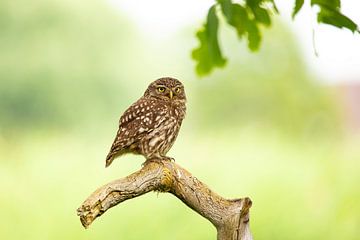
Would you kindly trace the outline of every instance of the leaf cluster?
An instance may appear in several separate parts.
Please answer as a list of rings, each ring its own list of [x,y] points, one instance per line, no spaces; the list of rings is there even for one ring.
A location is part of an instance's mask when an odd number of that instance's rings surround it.
[[[210,74],[213,69],[217,67],[225,67],[227,59],[223,56],[219,42],[218,34],[219,26],[219,16],[222,15],[225,19],[227,24],[234,28],[239,39],[246,39],[248,47],[251,51],[257,51],[260,46],[262,37],[261,30],[261,26],[270,27],[272,22],[272,16],[279,13],[274,0],[245,0],[240,3],[236,3],[231,0],[216,0],[216,3],[209,9],[206,21],[202,27],[198,31],[196,35],[200,43],[200,45],[192,51],[192,57],[196,62],[196,73],[201,76]],[[316,6],[320,9],[316,16],[319,23],[328,24],[340,28],[347,28],[353,32],[358,31],[358,25],[349,18],[342,14],[340,10],[341,4],[340,0],[311,0],[311,6]],[[304,0],[295,0],[292,16],[294,19],[304,5]]]

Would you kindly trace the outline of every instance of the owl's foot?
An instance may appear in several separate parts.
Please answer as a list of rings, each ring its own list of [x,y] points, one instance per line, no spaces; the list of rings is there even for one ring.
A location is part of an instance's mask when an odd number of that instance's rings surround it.
[[[146,158],[145,162],[143,164],[142,162],[142,167],[143,167],[149,163],[153,162],[160,163],[161,163],[161,160],[163,160],[162,156],[157,156],[155,157],[150,157]]]
[[[141,166],[143,167],[149,163],[151,162],[155,162],[159,163],[160,161],[160,164],[162,160],[163,161],[175,162],[175,159],[171,157],[165,156],[155,156],[157,157],[153,157],[147,158],[145,162],[144,163],[143,162]]]
[[[171,157],[166,156],[162,156],[161,159],[166,161],[175,162],[175,159]]]

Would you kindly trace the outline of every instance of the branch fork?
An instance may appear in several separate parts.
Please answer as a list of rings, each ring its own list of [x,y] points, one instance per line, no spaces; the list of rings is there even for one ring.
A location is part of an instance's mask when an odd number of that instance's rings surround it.
[[[112,207],[126,200],[131,199],[152,191],[168,192],[174,195],[192,209],[210,221],[216,227],[218,240],[252,240],[249,225],[249,210],[252,204],[249,198],[242,198],[229,200],[222,197],[213,192],[204,184],[186,170],[173,162],[164,160],[146,161],[141,169],[124,178],[113,181],[99,188],[88,197],[78,209],[77,213],[83,226],[86,228],[98,217]]]

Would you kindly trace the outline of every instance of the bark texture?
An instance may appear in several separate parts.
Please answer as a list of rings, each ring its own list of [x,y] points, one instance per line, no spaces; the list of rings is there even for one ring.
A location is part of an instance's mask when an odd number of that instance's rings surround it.
[[[172,161],[154,161],[146,162],[142,169],[124,178],[113,181],[99,188],[86,199],[78,209],[77,212],[83,226],[86,228],[97,218],[110,208],[126,200],[131,199],[151,191],[159,191],[172,193],[189,207],[210,221],[216,227],[218,240],[252,240],[249,225],[249,210],[252,204],[250,198],[242,198],[229,200],[222,197],[212,191],[204,184],[186,170]]]

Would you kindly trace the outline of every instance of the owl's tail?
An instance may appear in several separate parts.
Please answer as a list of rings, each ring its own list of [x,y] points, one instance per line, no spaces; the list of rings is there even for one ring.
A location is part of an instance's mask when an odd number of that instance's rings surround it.
[[[118,141],[118,140],[117,136],[114,141],[106,158],[106,162],[105,167],[108,167],[118,155],[121,152],[122,148],[122,143]]]
[[[106,160],[106,162],[105,167],[111,166],[110,165],[113,161],[115,158],[115,154],[112,152],[111,152],[107,155]]]
[[[124,146],[124,142],[120,141],[119,140],[119,130],[116,137],[114,141],[106,158],[106,162],[105,167],[108,167],[113,161],[116,158],[124,153],[126,147]]]
[[[116,158],[123,154],[125,152],[121,145],[115,142],[111,148],[106,158],[106,162],[105,167],[108,167],[114,160]]]

